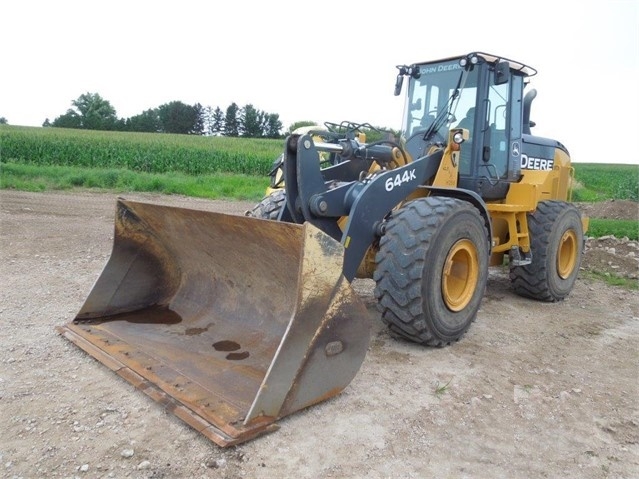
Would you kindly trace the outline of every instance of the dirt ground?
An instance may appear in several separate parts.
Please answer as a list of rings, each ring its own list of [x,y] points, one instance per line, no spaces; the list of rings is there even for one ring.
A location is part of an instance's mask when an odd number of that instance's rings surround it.
[[[425,348],[393,337],[385,329],[376,310],[370,281],[356,280],[353,285],[368,307],[372,326],[372,338],[366,359],[352,383],[339,396],[280,421],[281,430],[229,449],[221,449],[58,334],[54,328],[74,318],[108,258],[112,244],[115,195],[91,193],[27,193],[0,190],[0,477],[11,478],[522,478],[639,478],[639,293],[580,276],[572,294],[563,302],[548,305],[514,296],[504,270],[492,271],[478,318],[460,342],[442,349]],[[589,241],[582,268],[602,270],[637,278],[637,242],[610,239]],[[130,199],[240,214],[253,204],[148,195],[125,195]],[[624,207],[637,217],[636,202]]]

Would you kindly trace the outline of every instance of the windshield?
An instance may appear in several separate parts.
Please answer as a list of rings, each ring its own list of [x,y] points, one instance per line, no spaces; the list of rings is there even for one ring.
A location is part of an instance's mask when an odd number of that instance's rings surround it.
[[[458,60],[419,65],[420,73],[419,78],[409,77],[408,91],[402,128],[402,135],[406,140],[416,133],[425,132],[437,121],[435,128],[443,142],[447,137],[448,129],[458,124],[469,112],[475,105],[477,89],[477,68],[469,72],[466,78],[462,78],[463,68],[459,65]],[[459,96],[454,97],[454,92],[461,87]]]

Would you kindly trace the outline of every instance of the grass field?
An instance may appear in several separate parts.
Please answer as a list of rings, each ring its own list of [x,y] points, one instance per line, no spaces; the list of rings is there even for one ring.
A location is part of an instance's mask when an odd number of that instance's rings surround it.
[[[12,162],[1,163],[0,187],[28,191],[67,190],[82,188],[104,189],[119,192],[153,192],[167,194],[178,194],[188,196],[215,199],[219,198],[258,201],[262,198],[268,185],[267,176],[255,176],[223,172],[199,175],[190,175],[179,172],[155,173],[137,172],[121,168],[96,168],[61,166],[42,166]]]

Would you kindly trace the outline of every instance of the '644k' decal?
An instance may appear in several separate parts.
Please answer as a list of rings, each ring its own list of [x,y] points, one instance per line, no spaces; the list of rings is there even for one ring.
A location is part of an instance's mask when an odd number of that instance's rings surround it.
[[[404,183],[417,179],[415,173],[415,169],[408,171],[404,171],[403,174],[399,173],[386,179],[385,184],[385,189],[390,192],[395,187],[400,186]]]

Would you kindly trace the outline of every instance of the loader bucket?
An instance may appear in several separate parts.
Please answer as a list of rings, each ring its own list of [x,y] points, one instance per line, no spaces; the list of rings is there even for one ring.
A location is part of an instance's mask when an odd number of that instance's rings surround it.
[[[365,307],[342,274],[343,246],[310,224],[300,225],[129,201],[118,199],[113,249],[109,260],[75,319],[57,329],[67,338],[220,446],[231,446],[278,428],[275,420],[336,395],[350,383],[363,362],[369,342],[370,320]]]

